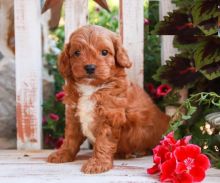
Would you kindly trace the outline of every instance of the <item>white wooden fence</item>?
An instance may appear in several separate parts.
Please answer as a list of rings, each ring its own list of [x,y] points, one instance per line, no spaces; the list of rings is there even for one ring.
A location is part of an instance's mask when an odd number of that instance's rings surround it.
[[[17,128],[17,149],[42,149],[42,69],[42,64],[41,21],[40,0],[14,0],[15,24],[16,60],[16,78]],[[128,72],[129,78],[133,81],[143,87],[143,46],[144,40],[143,33],[144,35],[143,25],[144,19],[143,6],[144,0],[120,0],[120,11],[119,15],[120,23],[120,32],[124,44],[133,63],[133,67]],[[65,0],[65,30],[66,42],[70,34],[80,26],[87,24],[88,6],[88,0]]]

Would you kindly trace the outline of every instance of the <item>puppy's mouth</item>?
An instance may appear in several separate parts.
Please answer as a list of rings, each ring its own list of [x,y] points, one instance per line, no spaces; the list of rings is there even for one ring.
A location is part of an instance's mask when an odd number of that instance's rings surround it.
[[[95,77],[96,79],[95,74],[87,74],[86,77],[88,79],[95,79]]]

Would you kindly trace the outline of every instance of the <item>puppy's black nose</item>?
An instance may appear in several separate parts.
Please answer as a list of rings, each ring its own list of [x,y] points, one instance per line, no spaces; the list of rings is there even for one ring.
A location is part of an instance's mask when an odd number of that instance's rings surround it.
[[[95,72],[96,66],[97,65],[91,64],[87,64],[89,65],[85,65],[84,68],[86,70],[87,74],[93,74]]]

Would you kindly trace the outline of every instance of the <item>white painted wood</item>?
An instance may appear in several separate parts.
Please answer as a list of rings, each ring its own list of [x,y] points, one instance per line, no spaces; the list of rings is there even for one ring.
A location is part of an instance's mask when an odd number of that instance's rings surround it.
[[[178,51],[177,49],[173,47],[173,42],[174,36],[172,35],[161,35],[161,63],[164,64],[165,64],[165,61],[168,60],[170,56],[174,56]],[[171,12],[174,8],[175,10],[175,6],[176,5],[172,4],[171,0],[160,0],[159,9],[160,16],[160,20],[163,20],[163,17],[167,15],[168,12]]]
[[[16,52],[15,56],[16,70],[16,88],[17,130],[17,149],[41,149],[42,142],[41,140],[42,134],[41,130],[42,118],[42,107],[41,109],[42,101],[42,64],[41,41],[41,31],[40,20],[41,16],[40,9],[40,0],[14,0],[15,26],[15,34]]]
[[[78,28],[87,24],[88,14],[88,0],[65,0],[65,42],[68,42],[71,34],[73,32]],[[81,145],[81,148],[87,149],[89,148],[89,144],[87,140]]]
[[[123,41],[123,43],[125,47],[128,52],[128,54],[133,63],[132,67],[127,71],[129,79],[143,87],[143,59],[144,37],[144,15],[143,0],[120,0],[120,30]]]
[[[0,152],[0,182],[3,183],[45,183],[65,183],[69,182],[80,183],[87,183],[95,182],[99,183],[106,182],[104,183],[112,182],[110,183],[121,182],[134,182],[155,183],[159,183],[158,179],[159,175],[153,175],[153,176],[146,174],[146,168],[151,167],[153,164],[152,156],[131,159],[125,160],[115,160],[113,169],[105,173],[93,175],[86,175],[80,172],[81,165],[91,156],[91,151],[81,151],[74,162],[67,163],[61,164],[51,164],[45,162],[46,158],[51,151],[13,151],[9,151],[5,150]],[[207,171],[206,179],[202,182],[207,183],[218,183],[220,176],[220,170],[214,169],[212,168]]]
[[[65,0],[65,42],[67,42],[69,38],[69,37],[73,31],[82,26],[87,24],[88,10],[88,0]]]

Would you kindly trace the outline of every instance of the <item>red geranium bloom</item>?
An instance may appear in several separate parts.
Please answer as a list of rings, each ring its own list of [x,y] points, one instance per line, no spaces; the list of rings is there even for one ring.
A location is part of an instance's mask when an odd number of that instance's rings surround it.
[[[174,137],[174,132],[170,132],[167,136],[165,136],[163,140],[160,141],[160,145],[157,145],[153,150],[153,160],[155,164],[152,168],[147,169],[147,173],[152,174],[156,173],[160,171],[161,165],[163,163],[167,160],[171,158],[172,158],[172,153],[175,149],[177,147],[181,145],[187,145],[191,138],[191,136],[186,136],[185,138],[178,140],[177,141]]]
[[[198,182],[203,180],[205,176],[205,171],[210,167],[210,163],[208,157],[203,154],[201,154],[201,150],[199,146],[192,144],[188,144],[192,136],[188,136],[182,139],[178,140],[174,139],[174,134],[175,133],[171,132],[160,141],[160,144],[153,149],[153,160],[155,164],[152,168],[147,169],[148,174],[160,173],[160,181],[169,181],[175,183],[190,183],[194,181]]]
[[[162,84],[159,86],[158,87],[156,91],[156,95],[160,97],[163,96],[165,96],[172,91],[172,88],[167,84]]]
[[[59,91],[61,92],[56,93],[56,100],[58,101],[62,101],[63,100],[65,95],[64,91]]]
[[[183,172],[187,173],[192,176],[192,180],[198,182],[203,180],[205,176],[205,172],[210,166],[210,162],[207,156],[203,154],[201,154],[201,149],[199,146],[192,144],[187,144],[189,145],[177,147],[175,151],[174,150],[174,155],[177,161],[176,173],[178,174],[185,173]]]
[[[52,119],[54,121],[58,121],[59,120],[59,116],[57,114],[51,113],[49,115],[50,119]]]

